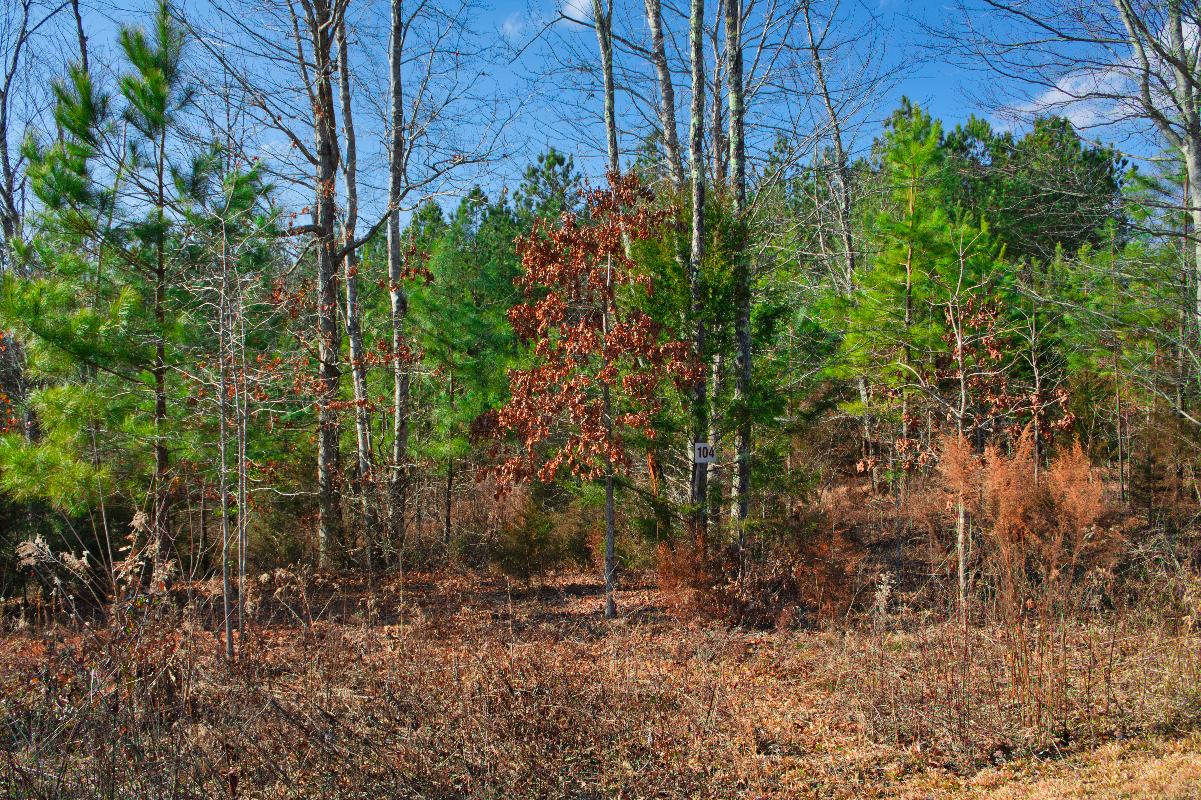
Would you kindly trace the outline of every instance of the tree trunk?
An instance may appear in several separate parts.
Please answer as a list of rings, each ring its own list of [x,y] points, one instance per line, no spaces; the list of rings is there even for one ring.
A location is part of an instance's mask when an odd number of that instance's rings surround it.
[[[703,146],[704,142],[705,66],[703,31],[704,0],[691,0],[690,19],[691,102],[690,115],[689,152],[691,188],[691,239],[688,270],[690,297],[690,312],[694,328],[693,347],[697,370],[691,392],[693,443],[704,443],[709,433],[709,415],[707,389],[707,377],[703,368],[706,356],[706,329],[704,299],[702,295],[701,274],[705,240],[705,224],[704,213],[706,186]],[[688,456],[692,463],[689,503],[693,509],[693,537],[700,556],[705,557],[707,530],[708,465],[695,463],[694,447]]]
[[[230,557],[228,434],[229,360],[231,355],[229,313],[229,299],[228,258],[222,253],[222,281],[219,300],[218,344],[219,350],[219,433],[218,444],[220,464],[219,475],[221,526],[222,603],[226,661],[232,662],[234,655],[231,596]]]
[[[612,4],[593,0],[594,21],[601,62],[604,98],[604,117],[608,166],[611,180],[617,176],[620,170],[615,102],[615,86],[613,70],[612,25]],[[614,472],[611,453],[613,427],[610,390],[606,383],[602,391],[606,433],[605,479],[605,556],[604,561],[605,605],[604,612],[606,619],[616,617],[615,588],[616,568],[615,547]]]
[[[1196,139],[1188,140],[1182,150],[1185,160],[1187,177],[1190,185],[1195,186],[1201,185],[1201,130]],[[1194,276],[1195,292],[1194,325],[1197,330],[1201,332],[1201,235],[1196,235],[1193,242],[1194,252]],[[1201,231],[1201,205],[1190,198],[1189,215],[1194,233]]]
[[[327,2],[319,2],[312,5],[314,17],[311,33],[315,80],[313,117],[315,130],[316,180],[313,216],[318,238],[317,246],[319,395],[318,408],[319,566],[329,568],[335,549],[342,544],[342,513],[338,482],[340,470],[340,422],[336,408],[341,376],[340,358],[341,330],[338,321],[338,298],[335,230],[337,210],[335,192],[339,159],[336,114],[332,82],[333,19]]]
[[[613,408],[609,394],[608,382],[602,390],[604,397],[605,450],[604,463],[604,611],[605,619],[613,619],[617,614],[617,602],[614,597],[617,581],[617,556],[616,552],[617,534],[617,527],[614,509],[613,482],[613,458],[610,454],[610,449],[613,445]]]
[[[352,244],[355,239],[358,212],[357,191],[357,146],[353,118],[346,24],[344,18],[339,27],[338,39],[340,88],[345,144],[344,174],[346,198],[346,206],[343,237],[347,247],[344,263],[346,318],[355,411],[356,447],[361,514],[366,566],[373,569],[375,559],[374,546],[375,528],[372,491],[374,474],[372,460],[371,437],[365,354],[361,324],[361,314],[358,293],[358,264],[356,251]]]
[[[957,502],[957,535],[956,540],[959,604],[961,614],[966,621],[967,605],[967,522],[966,506],[961,496]]]
[[[725,71],[724,56],[721,43],[721,19],[724,14],[724,0],[717,0],[717,18],[710,33],[714,65],[711,83],[712,93],[710,105],[711,156],[712,163],[711,179],[719,185],[725,180],[728,168],[728,139],[725,129],[725,106],[722,89],[725,81]]]
[[[915,178],[910,177],[913,182],[908,189],[908,199],[906,223],[909,229],[907,239],[905,262],[904,300],[903,317],[902,364],[908,367],[912,362],[910,333],[913,321],[913,273],[916,200],[917,187]],[[907,444],[910,436],[908,393],[908,376],[906,376],[906,382],[901,388],[902,413],[901,418],[901,437]]]
[[[1185,213],[1182,220],[1181,263],[1180,279],[1181,293],[1181,304],[1178,328],[1176,353],[1177,361],[1177,377],[1175,391],[1175,403],[1178,411],[1183,409],[1189,380],[1190,334],[1197,327],[1196,306],[1201,302],[1190,296],[1191,283],[1201,284],[1194,276],[1194,266],[1189,263],[1190,214]],[[1191,209],[1191,182],[1186,170],[1183,184],[1182,201],[1182,209]]]
[[[615,86],[613,68],[612,23],[612,3],[601,0],[592,0],[595,28],[600,56],[602,71],[604,102],[604,121],[606,132],[606,145],[608,161],[608,171],[615,177],[619,171],[619,157],[615,102]]]
[[[152,370],[154,389],[155,474],[153,499],[154,507],[153,517],[160,562],[164,564],[171,559],[174,544],[170,523],[170,498],[169,453],[166,441],[167,413],[166,372],[166,269],[165,216],[166,128],[164,124],[159,136],[156,171],[156,213],[158,225],[156,248],[154,296],[154,313],[157,330],[155,340],[155,355]]]
[[[745,118],[742,43],[742,0],[725,0],[725,42],[729,119],[729,157],[732,210],[736,223],[736,239],[733,248],[736,306],[735,330],[736,342],[735,386],[736,428],[736,497],[735,514],[739,529],[740,544],[744,538],[743,524],[748,514],[751,473],[750,457],[752,416],[749,408],[752,376],[752,347],[750,327],[751,293],[751,273],[747,247],[748,221],[744,218],[746,190],[744,125]]]
[[[405,339],[405,325],[408,308],[408,299],[401,282],[403,269],[400,236],[399,208],[404,190],[403,184],[405,172],[404,101],[402,74],[404,39],[403,0],[392,0],[389,62],[390,100],[389,188],[388,255],[389,290],[391,314],[391,344],[393,355],[393,428],[392,471],[389,488],[391,507],[393,546],[401,553],[406,535],[410,380]]]
[[[87,39],[78,0],[71,0],[71,6],[76,27],[76,32],[79,49],[80,63],[81,69],[86,73],[90,71]]]
[[[236,424],[237,492],[237,538],[238,630],[240,643],[245,647],[246,587],[248,560],[248,515],[249,511],[248,494],[247,454],[248,432],[248,388],[247,377],[245,315],[240,285],[237,294],[237,351],[239,363],[238,376],[234,383],[234,408]]]
[[[665,156],[668,162],[668,172],[676,192],[682,192],[685,180],[679,144],[675,107],[674,86],[666,54],[662,23],[661,0],[645,0],[646,15],[651,35],[651,58],[656,74],[660,96],[660,123],[662,128]]]
[[[445,486],[445,502],[443,518],[443,538],[448,560],[450,556],[452,536],[452,513],[453,493],[455,474],[455,458],[451,455],[447,460],[447,474]],[[455,389],[454,373],[449,374],[449,393],[450,409],[454,411]]]
[[[30,10],[32,4],[24,3],[18,18],[16,4],[12,4],[12,12],[7,12],[5,21],[6,46],[4,72],[0,76],[0,235],[4,236],[0,244],[0,276],[9,268],[11,257],[10,243],[16,236],[21,223],[17,191],[19,164],[14,165],[9,150],[9,143],[20,138],[15,131],[10,130],[10,109],[14,85],[21,62],[21,53],[29,40]]]
[[[447,466],[447,474],[445,488],[445,502],[443,518],[443,536],[448,558],[449,559],[452,540],[452,516],[453,494],[455,475],[455,461],[453,457],[448,459]]]
[[[833,181],[836,202],[835,207],[837,230],[843,249],[842,257],[843,273],[840,287],[848,297],[855,289],[856,258],[851,226],[852,202],[850,183],[850,169],[842,135],[842,123],[835,108],[825,73],[820,44],[815,36],[812,25],[810,2],[805,2],[802,9],[805,21],[807,37],[816,85],[826,111],[830,126],[830,140],[834,152]]]
[[[733,496],[732,489],[733,485],[732,470],[719,461],[709,466],[707,503],[714,541],[722,541],[725,520],[722,512],[725,507],[726,499]],[[724,352],[715,352],[709,362],[708,366],[710,373],[709,393],[712,402],[708,423],[708,439],[716,448],[721,439],[720,421],[712,410],[719,404],[726,393],[727,366]]]

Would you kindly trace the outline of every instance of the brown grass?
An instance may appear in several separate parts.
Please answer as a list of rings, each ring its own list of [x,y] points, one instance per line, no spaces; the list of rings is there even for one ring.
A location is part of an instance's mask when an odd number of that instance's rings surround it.
[[[1191,729],[1198,715],[1198,636],[1106,627],[1072,630],[1064,641],[1060,683],[1034,678],[1028,687],[1015,677],[1006,642],[989,633],[946,628],[892,634],[896,619],[869,632],[759,633],[675,622],[652,589],[629,586],[621,594],[623,617],[613,624],[599,618],[599,586],[577,577],[559,578],[536,590],[467,575],[412,581],[404,588],[383,581],[369,596],[362,585],[331,581],[305,589],[309,618],[274,608],[266,590],[240,660],[231,667],[217,659],[218,645],[200,613],[152,603],[116,627],[13,631],[0,644],[1,785],[5,797],[446,797],[886,797],[926,788],[970,792],[982,766],[1078,756],[1119,737],[1176,736]],[[1045,692],[1046,717],[1031,716],[1023,692]],[[286,599],[300,606],[298,582],[312,580],[291,575]]]

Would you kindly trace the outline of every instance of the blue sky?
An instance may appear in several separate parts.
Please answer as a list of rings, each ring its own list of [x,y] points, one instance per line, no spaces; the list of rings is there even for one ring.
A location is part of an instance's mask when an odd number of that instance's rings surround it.
[[[904,69],[876,107],[876,114],[861,127],[855,145],[861,153],[879,130],[879,120],[896,108],[903,94],[926,108],[949,129],[975,113],[1003,128],[1007,121],[981,99],[997,87],[995,76],[943,61],[922,29],[924,25],[938,25],[954,13],[952,7],[938,0],[841,0],[849,28],[856,29],[872,17],[879,23],[880,47],[886,67],[904,64]],[[602,161],[597,158],[601,136],[597,95],[590,100],[587,114],[577,111],[582,98],[553,91],[533,91],[530,81],[553,60],[551,49],[576,48],[584,58],[595,58],[595,37],[590,29],[559,22],[544,36],[529,46],[517,61],[502,60],[491,68],[488,80],[513,94],[512,106],[522,109],[508,133],[506,151],[512,156],[478,177],[487,188],[513,183],[529,161],[549,144],[575,153],[584,172],[599,172]],[[550,18],[559,2],[587,6],[591,0],[497,0],[481,9],[472,22],[486,40],[525,43]],[[146,19],[154,0],[84,0],[92,44],[112,64],[117,22],[136,22]],[[362,0],[354,5],[363,28],[360,57],[364,74],[382,74],[384,58],[381,25],[386,19],[386,0]],[[378,131],[366,106],[379,103],[379,97],[367,97],[356,121],[360,134],[361,159],[368,165],[381,163]],[[562,117],[582,119],[590,142],[575,142],[560,128]],[[209,0],[181,0],[183,12],[193,18],[202,17],[211,8]],[[628,8],[635,25],[639,24],[642,0],[620,0],[618,8]],[[366,186],[367,204],[379,187]]]
[[[973,114],[986,118],[998,128],[1013,127],[1012,119],[990,107],[990,93],[1012,87],[1001,86],[994,75],[949,62],[941,57],[923,26],[936,26],[952,18],[955,8],[939,0],[842,0],[842,8],[852,27],[864,25],[872,16],[880,28],[885,64],[891,67],[904,66],[897,80],[881,98],[875,120],[863,126],[858,144],[861,150],[879,130],[879,121],[899,105],[902,96],[907,96],[942,120],[947,130],[965,121]],[[513,41],[529,42],[529,31],[540,29],[540,21],[550,18],[556,2],[569,4],[569,8],[587,8],[592,0],[533,0],[531,5],[524,0],[502,0],[491,8],[490,27]],[[553,43],[539,42],[525,50],[522,62],[513,66],[514,74],[538,71],[540,60],[548,58],[546,50]],[[594,33],[589,29],[560,22],[551,33],[551,38],[576,36],[581,49],[595,49]],[[535,102],[526,121],[534,138],[549,136],[547,111]],[[1010,101],[1020,101],[1023,95],[1019,86],[1014,93],[1005,95]],[[642,8],[641,0],[632,0],[637,12]],[[549,102],[559,102],[561,98],[551,98]]]

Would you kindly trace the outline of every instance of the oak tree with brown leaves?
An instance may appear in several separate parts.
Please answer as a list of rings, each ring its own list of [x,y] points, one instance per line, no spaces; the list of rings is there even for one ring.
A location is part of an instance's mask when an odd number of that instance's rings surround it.
[[[652,292],[651,280],[641,272],[624,245],[653,237],[666,218],[663,212],[650,210],[650,193],[634,176],[610,174],[610,187],[588,192],[583,214],[564,213],[555,224],[541,223],[515,241],[523,272],[517,280],[525,299],[508,313],[517,337],[532,345],[533,366],[510,371],[510,401],[495,415],[496,436],[514,439],[517,448],[500,460],[496,472],[501,488],[534,478],[548,482],[564,471],[581,480],[605,482],[605,610],[608,617],[615,616],[614,589],[615,567],[614,475],[630,466],[625,437],[631,431],[651,440],[655,435],[652,421],[662,402],[660,388],[666,379],[686,380],[691,371],[690,349],[685,342],[665,341],[653,320],[627,302],[638,292]]]

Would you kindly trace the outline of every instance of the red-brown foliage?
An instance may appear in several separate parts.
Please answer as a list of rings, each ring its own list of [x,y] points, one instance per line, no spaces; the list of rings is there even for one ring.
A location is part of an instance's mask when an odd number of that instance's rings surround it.
[[[679,616],[712,619],[755,628],[784,629],[806,625],[820,625],[840,620],[852,604],[854,576],[867,555],[864,549],[848,535],[845,524],[835,521],[828,508],[815,508],[769,525],[741,556],[736,548],[727,549],[708,559],[702,559],[693,547],[660,547],[657,563],[658,583],[665,605]]]
[[[963,437],[946,437],[941,444],[938,470],[949,513],[961,502],[973,525],[981,534],[986,570],[994,581],[1002,608],[1015,612],[1023,602],[1058,603],[1066,600],[1065,592],[1085,571],[1110,565],[1117,556],[1117,534],[1100,524],[1110,510],[1101,480],[1078,441],[1054,457],[1047,469],[1039,470],[1033,437],[1029,428],[1020,435],[1009,453],[990,445],[983,455],[977,455]]]
[[[627,243],[652,237],[665,216],[649,209],[649,194],[634,176],[610,176],[611,188],[589,192],[585,214],[564,213],[555,225],[536,223],[531,233],[516,240],[523,271],[517,282],[526,300],[509,311],[510,320],[519,339],[533,344],[536,365],[509,373],[511,400],[487,425],[492,436],[513,436],[518,446],[494,468],[501,488],[535,477],[549,482],[563,469],[584,480],[599,478],[608,462],[618,469],[628,467],[622,432],[633,430],[653,439],[651,421],[661,404],[659,388],[665,377],[687,377],[690,351],[686,343],[662,340],[654,320],[622,302],[622,290],[636,288],[650,292],[652,287],[627,252]]]

